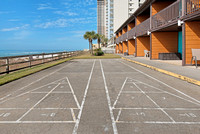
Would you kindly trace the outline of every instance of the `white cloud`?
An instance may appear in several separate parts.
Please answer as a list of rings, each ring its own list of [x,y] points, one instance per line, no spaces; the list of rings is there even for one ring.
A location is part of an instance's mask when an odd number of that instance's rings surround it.
[[[28,31],[20,31],[22,32],[18,32],[14,34],[14,38],[13,39],[17,40],[21,40],[27,38],[31,33]]]
[[[26,29],[29,25],[30,24],[26,24],[20,27],[6,28],[0,30],[3,32],[16,31],[22,29]]]
[[[61,11],[56,11],[53,13],[57,14],[62,15],[74,16],[79,15],[77,13],[66,11],[67,12]]]
[[[51,27],[67,27],[68,25],[67,20],[65,19],[59,19],[55,21],[51,21],[40,24],[35,26],[36,27],[42,28],[45,29]]]
[[[39,10],[52,9],[56,9],[57,8],[53,8],[50,3],[45,3],[47,4],[39,4],[39,7],[36,9]]]
[[[20,21],[17,19],[9,19],[11,20],[7,20],[13,22]]]

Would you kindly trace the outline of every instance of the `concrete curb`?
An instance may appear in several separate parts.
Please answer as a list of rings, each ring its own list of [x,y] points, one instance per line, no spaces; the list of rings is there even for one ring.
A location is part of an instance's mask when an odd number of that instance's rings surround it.
[[[162,73],[165,74],[166,74],[173,77],[183,80],[196,85],[200,86],[200,81],[194,79],[184,76],[171,72],[161,69],[155,67],[145,64],[139,62],[129,59],[122,57],[121,56],[122,59],[127,61],[132,62],[137,64],[151,69]]]

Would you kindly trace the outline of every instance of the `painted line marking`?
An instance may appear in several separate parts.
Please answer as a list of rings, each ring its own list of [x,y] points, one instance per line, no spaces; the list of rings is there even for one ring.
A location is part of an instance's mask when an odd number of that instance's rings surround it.
[[[118,132],[116,124],[113,113],[113,111],[110,98],[108,89],[105,76],[102,64],[101,60],[100,59],[100,63],[103,79],[105,88],[107,100],[108,102],[109,109],[112,122],[113,130],[114,134],[118,134]]]
[[[5,96],[1,98],[0,97],[0,101],[5,99],[9,97],[10,96],[12,95],[10,94],[9,94]]]
[[[75,123],[75,121],[0,121],[0,124],[55,124],[70,123]]]
[[[76,122],[76,117],[74,112],[72,108],[70,109],[71,111],[71,113],[74,121]]]
[[[121,114],[122,110],[123,109],[120,109],[117,116],[116,121],[117,123],[119,120],[119,118]]]
[[[151,87],[161,91],[164,93],[166,93],[170,95],[174,96],[178,98],[186,101],[197,105],[200,106],[200,104],[198,103],[184,98],[174,94],[163,90],[150,85],[145,83],[141,83],[143,84]],[[187,97],[187,96],[186,95],[186,97]]]
[[[120,92],[119,92],[115,102],[114,103],[112,107],[112,110],[114,108],[117,103],[118,100],[122,92],[126,82],[128,78],[126,76],[126,78],[121,88]]]
[[[173,122],[175,122],[175,120],[165,111],[157,104],[153,99],[144,92],[141,88],[137,86],[138,85],[134,83],[135,86],[145,95],[146,95],[146,97],[150,100],[159,108],[161,108],[160,110],[166,115],[167,115],[169,119]]]
[[[137,64],[151,69],[162,73],[165,74],[169,75],[170,76],[180,79],[184,81],[186,81],[193,84],[200,86],[200,81],[194,79],[184,76],[178,74],[168,71],[158,68],[157,68],[153,66],[152,66],[142,63],[129,59],[122,57],[122,59],[132,62]]]
[[[77,108],[33,108],[33,110],[37,109],[38,110],[66,110],[75,109],[79,109]],[[18,110],[29,109],[31,108],[0,108],[0,110]]]
[[[193,111],[197,110],[196,111],[200,110],[200,108],[113,108],[116,109],[129,110],[162,110],[160,109],[169,110],[179,111],[182,110],[186,110],[191,111],[189,110]]]
[[[12,95],[17,92],[23,90],[23,89],[28,87],[33,84],[39,81],[40,81],[45,78],[61,70],[67,66],[71,65],[73,63],[70,63],[64,66],[59,69],[57,69],[57,70],[53,72],[48,74],[48,75],[43,76],[42,78],[38,79],[37,80],[32,82],[29,84],[25,86],[20,88],[21,89],[18,89],[10,94]],[[1,103],[0,102],[0,104],[1,104]]]
[[[140,91],[122,91],[122,93],[123,93],[126,94],[124,93],[136,94],[143,93]],[[144,92],[147,93],[160,94],[165,93],[163,92],[153,92],[149,91],[151,92]]]
[[[50,94],[71,94],[73,92],[65,92],[59,91],[55,91]],[[45,94],[49,92],[29,92],[31,93],[40,94]]]
[[[191,99],[196,102],[198,102],[200,105],[200,101],[184,93],[180,91],[175,88],[174,88],[171,86],[170,86],[167,84],[149,75],[131,66],[121,61],[119,62],[133,69],[134,70],[135,70],[148,77],[166,86],[181,94]]]
[[[50,91],[41,99],[31,108],[16,121],[18,122],[23,118],[32,110],[33,110],[34,106],[35,107],[41,102],[52,92],[54,91],[52,90],[55,90],[60,84],[59,82],[57,86],[56,86]]]
[[[153,121],[146,121],[142,122],[132,121],[119,121],[115,123],[119,123],[134,124],[176,124],[191,125],[196,125],[200,124],[200,122],[167,122]]]
[[[80,108],[80,110],[77,118],[76,123],[73,130],[73,134],[77,134],[77,132],[79,125],[82,113],[82,112],[84,105],[87,95],[87,94],[89,87],[90,83],[94,68],[96,60],[94,60],[92,68],[90,74],[87,84],[84,95]]]
[[[63,79],[64,79],[66,78],[61,78],[61,79],[54,81],[50,83],[44,85],[31,90],[20,94],[11,98],[8,99],[1,102],[0,103],[1,104],[5,102],[16,98],[24,95],[32,92],[39,89],[49,85],[54,84],[54,83]]]
[[[78,108],[80,109],[80,105],[75,94],[73,89],[67,76],[66,78],[71,90],[71,94],[72,93],[75,100]]]

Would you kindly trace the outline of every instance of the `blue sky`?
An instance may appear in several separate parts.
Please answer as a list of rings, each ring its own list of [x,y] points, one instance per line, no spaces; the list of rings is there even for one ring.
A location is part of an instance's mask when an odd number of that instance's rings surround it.
[[[88,41],[83,39],[83,34],[87,31],[96,31],[97,27],[97,10],[97,4],[96,0],[0,0],[0,50],[78,50],[88,48]]]

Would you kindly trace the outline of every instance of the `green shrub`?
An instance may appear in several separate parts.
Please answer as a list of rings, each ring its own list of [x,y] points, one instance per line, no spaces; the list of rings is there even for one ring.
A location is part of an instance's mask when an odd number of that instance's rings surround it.
[[[97,49],[96,48],[94,55],[96,56],[100,56],[104,55],[104,53],[101,49],[101,48]]]

